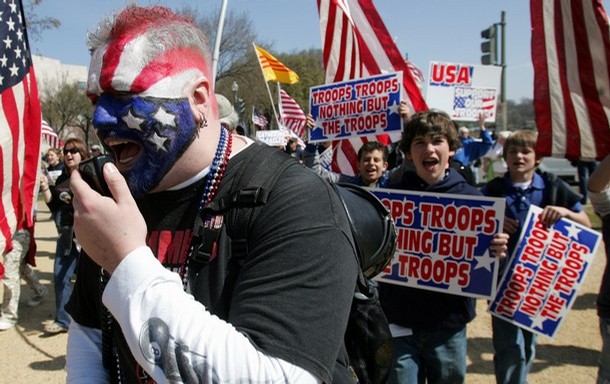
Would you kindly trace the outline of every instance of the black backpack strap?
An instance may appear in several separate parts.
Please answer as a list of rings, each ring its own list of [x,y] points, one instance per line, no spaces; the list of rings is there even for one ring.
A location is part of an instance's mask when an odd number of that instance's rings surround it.
[[[505,193],[503,177],[496,177],[489,182],[487,183],[486,188],[487,192],[486,195],[492,197],[505,197]]]
[[[226,212],[225,219],[229,234],[232,240],[233,256],[247,254],[247,239],[251,228],[262,206],[266,203],[273,188],[278,179],[288,167],[300,165],[295,159],[284,152],[264,144],[255,142],[247,151],[246,156],[242,161],[242,165],[234,179],[227,194],[220,195],[209,204],[207,208],[215,212]]]
[[[582,201],[582,195],[574,191],[567,182],[550,172],[544,172],[542,176],[544,180],[546,192],[545,197],[545,205],[555,205],[569,208],[573,207],[575,203]]]
[[[206,215],[223,215],[228,234],[231,239],[231,252],[232,264],[238,263],[239,268],[248,252],[247,239],[250,233],[250,229],[258,214],[259,208],[267,202],[270,193],[277,180],[287,167],[300,165],[296,160],[284,152],[261,143],[255,143],[246,149],[241,162],[241,166],[230,184],[221,184],[217,195],[210,204],[202,210],[201,214],[196,219],[193,235],[199,238],[199,250],[194,258],[197,264],[195,268],[203,268],[209,260],[221,231],[221,228],[207,228],[203,225]]]

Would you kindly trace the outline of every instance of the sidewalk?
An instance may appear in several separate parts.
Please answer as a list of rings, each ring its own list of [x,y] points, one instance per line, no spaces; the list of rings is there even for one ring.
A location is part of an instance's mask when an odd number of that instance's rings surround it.
[[[66,375],[64,369],[67,334],[48,336],[42,332],[43,325],[52,320],[54,313],[54,304],[52,280],[53,259],[57,234],[46,205],[39,201],[38,220],[36,224],[35,233],[38,247],[37,266],[42,282],[49,290],[51,294],[39,307],[30,308],[25,304],[31,295],[31,290],[22,284],[22,296],[20,306],[20,320],[15,328],[0,333],[0,383],[42,383],[49,384],[64,383]],[[583,287],[572,309],[564,321],[555,340],[540,337],[537,352],[537,359],[528,378],[530,384],[555,383],[553,384],[595,383],[597,369],[596,364],[601,344],[595,307],[595,301],[605,263],[605,257],[602,245],[587,276]],[[478,316],[468,327],[468,366],[467,383],[493,383],[493,349],[491,341],[491,318],[485,311],[486,302],[479,299],[477,308]],[[0,295],[3,290],[0,283]]]
[[[53,284],[53,263],[57,233],[54,225],[50,218],[50,213],[45,203],[39,200],[35,235],[37,246],[36,269],[43,285],[47,288],[49,293],[38,307],[32,308],[28,307],[26,303],[32,295],[31,289],[22,281],[19,309],[19,320],[16,326],[9,330],[0,332],[0,346],[1,350],[0,365],[0,383],[37,383],[54,384],[65,383],[66,375],[64,370],[67,333],[50,336],[43,332],[43,325],[53,320],[55,312],[55,304]],[[4,291],[1,283],[0,285],[0,292]]]

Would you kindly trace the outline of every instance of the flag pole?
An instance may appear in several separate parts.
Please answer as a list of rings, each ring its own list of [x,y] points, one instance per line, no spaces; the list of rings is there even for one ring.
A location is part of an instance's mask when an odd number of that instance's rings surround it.
[[[252,129],[252,137],[256,137],[257,126],[254,122],[252,118],[252,117],[254,114],[254,106],[252,106],[252,112],[250,116],[251,117]]]
[[[285,120],[283,115],[281,115],[281,105],[282,107],[281,100],[281,94],[280,89],[281,91],[280,83],[278,82],[276,82],[277,86],[278,102],[278,109],[280,113],[279,117],[279,121],[280,121],[282,125],[280,126],[285,127],[286,125]]]
[[[253,43],[253,47],[255,51],[255,53],[261,69],[261,73],[263,74],[263,78],[268,92],[268,95],[270,99],[273,111],[278,128],[279,130],[279,121],[275,106],[270,90],[270,88],[264,74],[263,68],[258,54],[256,50],[256,46],[254,42]]]
[[[217,69],[217,65],[219,60],[219,52],[220,46],[224,25],[225,16],[228,0],[223,0],[219,17],[217,32],[214,49],[212,63],[212,77],[211,81],[212,85],[212,89],[215,89],[215,82]]]

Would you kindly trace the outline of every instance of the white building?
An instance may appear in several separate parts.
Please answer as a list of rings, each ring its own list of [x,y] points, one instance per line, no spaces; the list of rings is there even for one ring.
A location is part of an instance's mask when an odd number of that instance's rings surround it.
[[[57,88],[60,84],[65,83],[77,82],[83,90],[86,88],[87,76],[87,66],[64,64],[58,60],[38,55],[33,54],[32,59],[36,76],[39,93],[41,100],[45,98],[47,94]]]

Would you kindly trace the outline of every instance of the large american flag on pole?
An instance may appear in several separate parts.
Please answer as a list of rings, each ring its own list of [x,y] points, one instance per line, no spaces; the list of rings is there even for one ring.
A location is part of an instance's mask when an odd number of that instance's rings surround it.
[[[531,0],[532,46],[532,59],[534,67],[534,102],[538,132],[537,150],[540,156],[564,157],[569,159],[588,158],[601,159],[610,153],[610,30],[607,16],[603,8],[601,0]]]
[[[427,109],[425,101],[407,63],[395,44],[371,0],[318,0],[318,5],[323,52],[323,57],[326,74],[326,83],[330,83],[400,71],[403,71],[403,97],[409,104],[411,111],[415,112]],[[333,143],[333,171],[354,175],[357,171],[357,151],[367,139],[365,136]],[[377,140],[389,145],[390,138],[378,136]]]
[[[0,76],[0,182],[2,186],[2,199],[0,203],[0,251],[7,252],[11,246],[11,237],[16,228],[31,228],[33,224],[33,209],[36,202],[38,174],[40,161],[41,125],[41,112],[37,87],[28,44],[21,1],[0,2]]]
[[[302,138],[305,131],[306,119],[306,115],[298,104],[287,92],[280,88],[279,108],[280,118],[283,122],[284,126],[292,131],[297,137]]]

